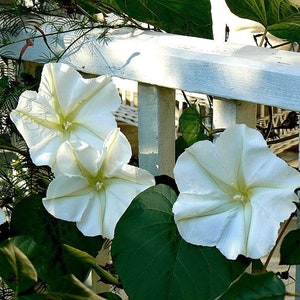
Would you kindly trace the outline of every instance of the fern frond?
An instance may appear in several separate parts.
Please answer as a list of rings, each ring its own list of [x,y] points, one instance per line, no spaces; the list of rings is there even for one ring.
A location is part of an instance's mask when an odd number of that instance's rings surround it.
[[[30,32],[33,30],[35,25],[41,24],[45,22],[43,15],[32,13],[31,12],[27,13],[21,13],[17,10],[12,10],[0,9],[0,32],[2,37],[6,39],[3,40],[9,39],[10,36],[17,36],[21,31]]]

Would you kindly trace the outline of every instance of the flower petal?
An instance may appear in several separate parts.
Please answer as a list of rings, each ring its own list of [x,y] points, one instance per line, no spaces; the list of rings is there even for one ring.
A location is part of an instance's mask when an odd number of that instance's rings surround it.
[[[44,165],[52,166],[52,168],[55,164],[56,158],[56,152],[59,146],[62,142],[62,138],[56,133],[58,132],[54,132],[46,138],[40,140],[40,142],[30,148],[30,155],[32,160],[35,164],[39,166]]]
[[[249,230],[247,251],[244,255],[255,259],[260,258],[268,254],[275,245],[280,227],[280,222],[277,220],[265,210],[262,210],[258,207],[253,206],[252,211],[252,215],[251,226]],[[284,220],[288,218],[290,214],[284,218]]]
[[[290,189],[275,188],[271,189],[267,187],[258,187],[251,190],[252,196],[250,200],[252,207],[259,211],[264,211],[265,214],[268,215],[268,219],[272,218],[278,222],[281,222],[285,220],[296,210],[296,205],[292,202],[298,202],[298,198],[296,194]]]
[[[56,108],[60,108],[65,116],[75,108],[82,106],[91,101],[93,102],[98,101],[98,106],[96,111],[99,111],[99,107],[103,107],[103,112],[116,110],[120,104],[120,98],[116,96],[116,89],[109,76],[100,76],[96,78],[88,79],[84,79],[77,71],[66,64],[60,63],[53,64],[52,62],[44,66],[42,76],[42,83],[39,92],[43,90],[48,90],[53,91],[54,95],[53,99],[57,101]]]
[[[208,200],[206,210],[202,205],[203,201],[198,201],[190,197],[186,197],[186,195],[180,195],[173,207],[173,211],[178,229],[181,235],[187,242],[198,245],[209,246],[215,246],[224,233],[224,228],[228,227],[233,220],[240,214],[241,206],[229,206],[227,210],[225,206],[218,214],[213,214],[213,208],[218,206],[219,199],[213,199],[211,206]]]
[[[253,241],[249,242],[249,231],[253,222],[253,213],[249,204],[248,207],[244,207],[241,205],[238,211],[237,210],[235,215],[231,215],[228,219],[228,223],[223,227],[223,231],[218,241],[216,242],[216,246],[226,258],[231,259],[236,259],[238,255],[242,255],[253,258],[251,250],[253,246]],[[215,222],[211,222],[211,225],[214,226],[220,222],[215,218],[218,216],[214,216]],[[260,244],[258,247],[260,248]]]
[[[100,130],[96,130],[96,127],[94,128],[90,128],[84,124],[73,124],[69,139],[72,142],[78,140],[80,140],[88,144],[96,149],[101,150],[103,146],[104,141],[107,136],[112,129],[116,128],[116,124],[114,120],[113,121],[112,116],[109,116],[111,117],[107,119],[106,125]],[[97,126],[95,124],[94,122],[94,126]]]
[[[90,201],[89,201],[81,220],[76,223],[79,230],[86,236],[94,236],[101,235],[108,238],[108,237],[104,228],[103,219],[106,212],[106,199],[105,192],[102,190],[98,192],[93,192]],[[113,226],[112,221],[109,225]]]
[[[59,175],[59,174],[63,173],[71,175],[80,175],[84,177],[95,177],[99,170],[99,164],[97,163],[99,159],[100,153],[95,149],[89,145],[79,140],[72,142],[67,141],[60,145],[57,154],[57,167],[55,170],[55,174]]]
[[[187,149],[179,157],[174,168],[174,176],[180,192],[189,193],[202,194],[216,193],[214,192],[225,194],[233,193],[233,190],[236,186],[236,180],[233,176],[232,169],[226,168],[224,159],[219,157],[216,152],[212,143],[208,141],[201,141],[203,142],[196,143]]]
[[[58,146],[63,140],[63,135],[58,124],[57,118],[51,107],[47,106],[46,101],[38,102],[41,98],[39,97],[35,102],[36,93],[27,91],[21,95],[17,108],[10,113],[10,117],[23,137],[29,147],[32,160],[37,165],[48,165],[52,166],[55,160],[56,152]]]
[[[48,188],[46,197],[43,200],[43,204],[47,211],[55,217],[64,220],[76,222],[80,221],[85,210],[91,197],[90,193],[92,193],[88,187],[88,183],[86,179],[80,176],[70,176],[62,175],[55,178],[50,184]]]
[[[85,123],[89,120],[86,115],[87,113],[92,115],[95,119],[103,114],[104,115],[108,115],[113,113],[119,108],[121,103],[121,99],[119,95],[116,87],[111,78],[107,76],[101,76],[94,79],[89,79],[87,82],[88,84],[85,90],[81,90],[77,97],[84,99],[88,98],[88,101],[79,102],[80,110],[75,107],[78,111],[78,113],[75,120],[77,120],[82,123]],[[101,111],[99,111],[99,107],[101,107]]]
[[[218,138],[215,144],[217,150],[222,156],[226,157],[226,162],[229,168],[234,165],[237,165],[235,169],[240,171],[236,176],[243,177],[248,188],[254,186],[285,187],[296,189],[300,184],[300,173],[291,167],[283,160],[278,157],[268,148],[265,140],[259,131],[248,127],[243,124],[236,126],[232,126],[225,130],[223,134]],[[239,141],[239,143],[227,142],[235,140]]]
[[[128,165],[123,165],[122,169],[114,173],[114,177],[117,178],[122,179],[129,182],[130,183],[134,183],[148,187],[155,185],[155,180],[152,174],[146,170],[134,166]]]
[[[128,163],[132,154],[131,149],[129,142],[122,132],[121,134],[119,127],[118,128],[110,132],[105,141],[103,146],[104,150],[103,155],[105,155],[105,159],[102,168],[102,172],[105,177],[113,177],[115,173],[120,171],[124,165]]]
[[[149,185],[143,185],[136,183],[131,183],[127,181],[120,179],[110,179],[109,184],[105,186],[106,202],[106,209],[105,213],[103,217],[103,236],[112,239],[114,234],[115,227],[118,221],[130,204],[133,199],[140,193],[150,186],[151,182]]]
[[[101,235],[106,238],[113,239],[115,227],[118,221],[128,207],[135,196],[154,183],[151,181],[144,185],[130,182],[120,179],[114,178],[105,181],[104,185],[104,189],[99,192],[93,194],[93,198],[89,201],[89,205],[85,211],[81,221],[77,223],[77,227],[84,235],[91,236]]]
[[[267,254],[275,244],[277,234],[281,222],[288,218],[296,208],[293,202],[299,200],[293,190],[300,185],[300,174],[278,158],[270,151],[259,132],[244,125],[233,125],[224,131],[218,139],[212,144],[206,141],[196,143],[190,147],[178,158],[174,171],[175,179],[179,188],[180,194],[173,207],[174,218],[180,233],[185,240],[194,244],[206,246],[216,246],[228,259],[235,259],[240,254],[253,258],[259,258]]]

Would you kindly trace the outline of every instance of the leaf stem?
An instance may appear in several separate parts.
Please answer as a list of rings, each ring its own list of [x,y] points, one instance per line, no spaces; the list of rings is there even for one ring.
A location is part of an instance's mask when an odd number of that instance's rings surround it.
[[[267,29],[265,28],[264,32],[260,41],[259,46],[259,47],[263,47],[262,46],[267,34]]]
[[[116,286],[120,286],[122,285],[120,281],[119,282],[119,278],[113,275],[109,272],[104,269],[99,265],[94,265],[93,267],[96,272],[100,277],[102,279],[103,279],[109,283],[114,285]]]
[[[265,262],[263,269],[263,271],[266,271],[268,264],[269,264],[272,257],[276,248],[278,245],[280,241],[283,236],[283,235],[290,223],[293,218],[296,214],[295,212],[291,214],[289,218],[284,225],[279,235],[273,248],[269,254]]]

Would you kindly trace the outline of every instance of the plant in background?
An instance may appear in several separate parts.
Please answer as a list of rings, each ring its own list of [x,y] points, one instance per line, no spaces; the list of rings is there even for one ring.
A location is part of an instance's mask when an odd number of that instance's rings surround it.
[[[299,6],[297,5],[297,1],[283,0],[256,0],[242,1],[226,0],[227,5],[234,14],[242,18],[250,19],[259,23],[266,29],[262,34],[261,40],[259,44],[261,46],[264,44],[267,33],[269,32],[275,36],[293,42],[300,42],[300,21],[299,17],[300,15]]]

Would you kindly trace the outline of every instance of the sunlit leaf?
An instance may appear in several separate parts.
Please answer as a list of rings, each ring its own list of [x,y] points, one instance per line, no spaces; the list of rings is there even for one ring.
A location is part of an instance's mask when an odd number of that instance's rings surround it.
[[[255,299],[259,300],[268,299],[277,300],[284,299],[285,293],[285,287],[282,281],[278,277],[275,273],[271,272],[260,274],[251,274],[245,273],[226,290],[217,300],[229,300],[233,299],[237,300],[242,299]]]
[[[300,23],[300,15],[299,8],[294,5],[291,1],[287,0],[246,0],[248,1],[240,0],[226,0],[226,2],[231,11],[239,17],[249,19],[258,22],[265,27],[267,31],[280,38],[292,41],[300,41],[300,33],[299,29]]]
[[[188,107],[188,108],[184,110],[184,111],[180,117],[179,122],[180,129],[184,140],[188,146],[190,146],[196,142],[198,141],[207,139],[207,137],[204,133],[204,127],[202,121],[201,115],[195,107]]]
[[[287,233],[287,234],[284,238],[281,244],[280,251],[280,264],[289,265],[300,264],[300,249],[299,245],[300,241],[300,229],[296,229],[298,230],[293,230]]]
[[[126,292],[130,299],[157,300],[174,299],[178,300],[185,299],[213,299],[226,289],[233,280],[245,270],[246,262],[227,260],[216,248],[195,246],[187,243],[182,239],[177,230],[172,213],[172,206],[177,197],[175,192],[169,187],[164,185],[158,185],[149,189],[137,196],[120,220],[116,228],[115,237],[112,243],[112,256],[116,268]]]
[[[286,39],[291,41],[300,42],[300,13],[298,13],[293,15],[289,18],[287,18],[283,20],[279,23],[272,25],[268,28],[269,32],[276,36],[280,38]]]
[[[16,294],[25,290],[29,289],[37,280],[37,274],[32,264],[25,254],[10,241],[5,241],[0,244],[0,276],[11,289],[15,291]]]
[[[125,1],[121,0],[105,0],[104,3],[107,3],[114,7],[120,11],[141,22],[145,22],[170,33],[173,33],[206,38],[212,38],[212,22],[210,8],[210,0],[155,0],[151,1],[141,0],[129,0]]]

